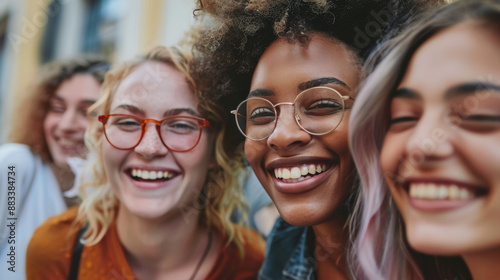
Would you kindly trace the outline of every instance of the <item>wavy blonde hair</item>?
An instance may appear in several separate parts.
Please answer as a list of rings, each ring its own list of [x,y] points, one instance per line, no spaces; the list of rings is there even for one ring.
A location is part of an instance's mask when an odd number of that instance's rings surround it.
[[[240,156],[230,158],[226,152],[223,144],[226,126],[222,107],[213,100],[198,97],[196,85],[189,73],[189,67],[192,57],[190,53],[176,48],[156,47],[146,55],[117,66],[107,73],[103,86],[103,95],[89,110],[89,115],[95,115],[86,134],[86,144],[91,152],[88,158],[91,162],[86,171],[91,181],[83,183],[80,191],[83,201],[79,208],[76,223],[87,224],[87,229],[84,235],[83,243],[88,246],[97,244],[103,237],[114,220],[118,207],[119,202],[108,183],[103,166],[103,156],[101,150],[103,138],[103,125],[94,119],[97,114],[109,114],[111,105],[116,91],[121,82],[140,65],[149,61],[158,61],[172,66],[182,73],[198,98],[198,108],[202,116],[210,122],[210,127],[216,132],[215,151],[216,168],[208,173],[203,190],[200,194],[200,203],[203,207],[199,222],[220,232],[227,240],[226,246],[234,242],[243,255],[243,237],[236,231],[230,220],[231,215],[234,210],[242,211],[246,210],[241,189],[238,184],[237,179],[242,169],[242,153],[236,153]]]

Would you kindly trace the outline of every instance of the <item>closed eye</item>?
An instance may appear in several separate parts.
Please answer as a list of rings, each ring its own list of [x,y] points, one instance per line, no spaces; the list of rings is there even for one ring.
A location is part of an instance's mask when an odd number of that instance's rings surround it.
[[[482,132],[486,132],[497,131],[500,127],[500,116],[494,115],[482,115],[476,114],[474,115],[461,115],[457,117],[459,118],[452,119],[452,123],[464,129],[471,131]]]
[[[390,124],[391,125],[401,123],[417,121],[419,119],[415,117],[405,116],[407,117],[400,117],[391,119]]]

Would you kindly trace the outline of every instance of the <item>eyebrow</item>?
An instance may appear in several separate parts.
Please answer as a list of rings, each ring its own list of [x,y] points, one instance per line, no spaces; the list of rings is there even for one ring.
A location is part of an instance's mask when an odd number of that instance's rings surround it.
[[[446,91],[445,95],[445,99],[450,99],[461,96],[474,94],[478,92],[487,91],[494,91],[498,93],[500,93],[500,85],[492,84],[493,83],[477,82],[470,82],[472,83],[467,83],[456,86],[451,88]]]
[[[458,97],[463,96],[472,95],[479,92],[486,91],[494,91],[500,93],[500,85],[490,83],[478,82],[473,82],[469,83],[466,83],[455,86],[447,90],[444,97],[447,100]],[[406,88],[402,88],[397,90],[391,95],[391,99],[394,98],[405,98],[410,99],[421,100],[422,98],[418,92],[411,89]]]
[[[334,77],[325,77],[321,78],[315,79],[301,83],[298,87],[302,91],[313,87],[322,86],[330,84],[339,85],[349,90],[351,90],[351,88],[345,83],[339,79]]]
[[[167,117],[179,115],[183,113],[187,113],[193,116],[197,117],[201,117],[197,112],[190,108],[174,108],[176,109],[171,109],[166,111],[163,115],[164,118],[168,118]],[[134,114],[141,115],[139,116],[143,116],[145,115],[145,111],[140,109],[137,107],[132,105],[126,104],[122,104],[112,109],[115,110],[121,108],[122,108]]]
[[[248,94],[247,98],[256,97],[261,97],[270,96],[274,95],[274,92],[272,90],[264,89],[255,89]]]
[[[327,85],[332,84],[339,85],[349,90],[351,90],[351,88],[345,83],[339,79],[338,78],[330,77],[325,77],[321,78],[315,79],[301,83],[298,85],[298,89],[302,91],[314,87]],[[272,90],[264,89],[255,89],[248,94],[247,98],[256,97],[262,97],[271,96],[275,94]]]
[[[135,106],[127,104],[121,104],[111,110],[112,111],[113,111],[117,109],[124,109],[130,112],[131,113],[143,116],[144,115],[144,111]]]
[[[94,99],[84,99],[79,101],[79,104],[91,103],[92,104],[96,102],[98,100]],[[49,99],[52,100],[56,100],[61,102],[65,102],[65,99],[56,95],[53,96]]]
[[[415,91],[411,89],[407,88],[400,88],[393,92],[390,97],[391,99],[396,98],[401,98],[418,100],[422,100],[422,97]]]
[[[197,117],[201,117],[197,112],[190,108],[176,108],[167,111],[162,115],[165,117],[180,115],[182,113],[187,113],[193,116]]]

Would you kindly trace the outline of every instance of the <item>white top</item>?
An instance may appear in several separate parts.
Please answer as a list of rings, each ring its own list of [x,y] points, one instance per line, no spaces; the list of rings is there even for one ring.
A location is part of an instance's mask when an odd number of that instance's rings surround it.
[[[59,214],[67,209],[56,178],[49,164],[42,162],[41,158],[33,153],[27,145],[10,143],[0,146],[0,279],[25,280],[25,263],[27,246],[35,229],[49,217]],[[9,268],[14,269],[14,273]]]

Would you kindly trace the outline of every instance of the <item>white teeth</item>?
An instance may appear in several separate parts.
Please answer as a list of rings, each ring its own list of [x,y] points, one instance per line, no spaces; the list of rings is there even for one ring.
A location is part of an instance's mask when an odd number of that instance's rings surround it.
[[[304,165],[304,166],[301,167],[301,175],[304,176],[308,174],[309,172],[309,171],[308,167]]]
[[[295,182],[304,180],[307,176],[321,173],[327,170],[326,164],[311,164],[305,165],[295,167],[287,168],[278,168],[274,169],[274,174],[276,178],[281,179],[286,182]]]
[[[166,178],[164,179],[169,179],[173,177],[173,174],[168,172],[169,171],[151,171],[136,169],[132,169],[131,172],[131,176],[133,177],[140,178],[144,180],[154,180],[161,179]]]
[[[80,141],[76,141],[65,139],[61,139],[63,138],[59,139],[59,144],[66,146],[75,146],[81,143]]]
[[[285,179],[289,179],[291,177],[291,173],[289,169],[283,169],[282,174],[282,178]]]
[[[310,165],[309,168],[309,172],[312,176],[313,175],[316,173],[316,169],[314,165]]]
[[[410,197],[415,198],[428,199],[432,200],[457,199],[468,199],[474,197],[474,193],[469,190],[470,189],[460,187],[454,184],[450,185],[439,184],[429,183],[412,183],[409,188],[409,193]]]
[[[461,189],[460,192],[460,197],[461,199],[465,199],[470,198],[470,192],[464,189]]]
[[[293,169],[292,167],[291,174],[291,178],[293,179],[297,179],[301,177],[301,172],[299,168],[298,167],[294,167]]]
[[[319,164],[316,168],[316,173],[321,173],[322,172],[322,168]]]
[[[443,199],[448,197],[448,188],[446,186],[442,185],[440,187],[439,185],[438,191],[439,189],[438,194],[438,198]]]

